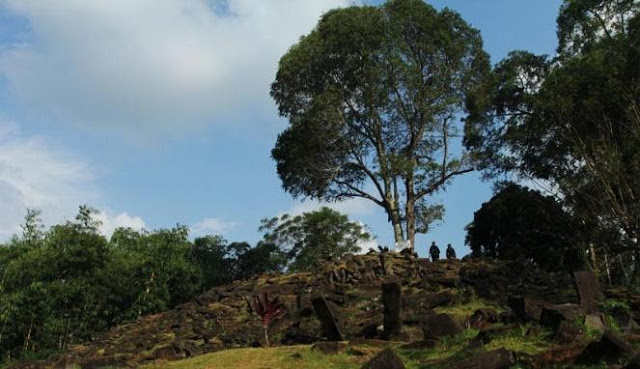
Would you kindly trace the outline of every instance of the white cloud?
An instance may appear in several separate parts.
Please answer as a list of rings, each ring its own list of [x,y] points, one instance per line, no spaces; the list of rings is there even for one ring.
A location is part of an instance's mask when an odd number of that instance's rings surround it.
[[[104,236],[110,237],[117,228],[130,228],[139,231],[145,229],[146,225],[142,218],[135,216],[131,216],[126,212],[115,214],[112,212],[106,212],[102,211],[93,218],[101,222],[100,231]]]
[[[234,228],[237,224],[233,222],[226,221],[220,218],[205,218],[191,227],[191,230],[194,235],[199,236],[210,234],[217,234],[215,235],[223,234]]]
[[[207,0],[66,0],[62,2],[31,0],[0,0],[8,10],[26,18],[30,24],[34,40],[20,45],[0,45],[0,77],[4,76],[11,92],[20,101],[44,114],[85,126],[116,129],[128,129],[138,133],[161,132],[168,133],[195,127],[245,111],[273,109],[268,93],[280,57],[300,36],[309,32],[323,12],[336,7],[350,5],[354,0],[227,0],[225,13],[214,12]]]
[[[85,161],[62,149],[40,137],[24,137],[14,123],[0,121],[0,210],[0,242],[19,232],[27,208],[38,209],[43,212],[42,217],[45,224],[52,224],[66,217],[72,217],[77,211],[77,206],[82,203],[90,203],[98,200],[99,194],[94,185],[94,177],[88,165]]]
[[[7,240],[13,235],[21,233],[21,225],[28,209],[42,210],[42,220],[46,227],[75,218],[80,204],[93,204],[101,201],[102,195],[95,183],[95,177],[89,165],[86,161],[40,137],[25,137],[16,124],[0,120],[0,210],[0,242]],[[109,237],[117,227],[128,227],[138,230],[145,228],[145,222],[139,217],[130,216],[127,212],[117,213],[109,210],[101,212],[94,217],[102,223],[99,231]]]

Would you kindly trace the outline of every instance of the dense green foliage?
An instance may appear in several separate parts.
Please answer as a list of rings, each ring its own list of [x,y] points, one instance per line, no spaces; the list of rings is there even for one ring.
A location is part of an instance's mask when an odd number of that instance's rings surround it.
[[[282,270],[286,260],[273,244],[260,243],[253,247],[246,243],[227,243],[221,236],[204,236],[191,241],[188,237],[188,229],[183,226],[149,232],[122,228],[115,231],[109,240],[99,233],[99,223],[94,220],[94,210],[82,205],[75,221],[56,225],[45,231],[39,220],[40,212],[30,210],[26,216],[22,235],[0,246],[0,360],[66,347],[70,344],[91,340],[98,334],[115,325],[135,319],[141,315],[159,312],[188,301],[207,288],[258,274]]]
[[[347,216],[325,207],[319,210],[291,217],[288,213],[281,216],[263,220],[260,230],[265,231],[264,242],[277,244],[281,250],[286,251],[288,257],[292,260],[289,269],[295,271],[311,270],[317,265],[330,260],[336,260],[346,253],[354,253],[360,251],[360,244],[372,239],[361,224],[349,221]]]
[[[520,258],[531,259],[541,267],[548,270],[569,269],[580,269],[582,266],[578,251],[581,244],[579,237],[580,224],[564,210],[554,198],[545,196],[540,193],[508,182],[474,214],[473,222],[467,226],[466,244],[470,247],[474,256],[485,256],[508,260],[512,260]]]
[[[285,269],[308,269],[324,257],[337,258],[347,252],[356,251],[356,241],[369,239],[362,226],[348,221],[346,216],[326,208],[289,219],[282,224],[279,217],[268,224],[279,227],[269,228],[265,223],[261,229],[268,230],[265,240],[253,246],[245,242],[227,243],[221,236],[209,235],[190,240],[187,227],[182,226],[150,232],[121,228],[115,230],[109,240],[99,233],[100,222],[95,221],[95,210],[82,205],[75,221],[56,225],[45,231],[40,221],[38,211],[28,210],[23,227],[23,234],[0,246],[0,361],[53,349],[62,349],[71,344],[90,340],[110,327],[135,319],[142,315],[163,311],[190,300],[208,288],[265,273],[279,272]],[[294,239],[303,243],[291,245]]]
[[[477,152],[483,151],[484,168],[491,174],[508,172],[547,183],[563,200],[563,206],[583,223],[585,246],[609,257],[598,260],[598,265],[608,259],[620,260],[618,267],[625,268],[623,260],[633,263],[640,261],[640,151],[640,31],[639,2],[631,0],[570,0],[563,3],[558,20],[559,49],[557,57],[538,56],[524,51],[514,52],[495,67],[491,84],[481,88],[470,102],[469,131],[465,142],[468,148]],[[634,270],[638,277],[638,265],[627,265],[627,270]]]
[[[448,9],[439,11],[420,0],[391,0],[378,7],[351,7],[330,11],[323,16],[313,31],[305,36],[282,57],[271,93],[279,108],[280,114],[289,120],[290,126],[280,134],[272,154],[285,190],[295,196],[315,198],[332,201],[358,197],[370,200],[384,209],[393,227],[396,242],[407,240],[414,246],[416,233],[426,233],[431,222],[442,217],[443,207],[428,201],[432,194],[444,188],[454,177],[474,170],[469,155],[453,149],[461,134],[460,114],[464,109],[466,96],[478,86],[490,69],[488,55],[484,52],[479,32],[470,26],[456,13]]]

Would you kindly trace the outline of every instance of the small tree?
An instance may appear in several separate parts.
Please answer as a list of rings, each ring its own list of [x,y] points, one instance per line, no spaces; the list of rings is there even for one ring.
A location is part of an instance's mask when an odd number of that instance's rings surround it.
[[[249,307],[251,311],[257,314],[261,318],[264,332],[266,348],[270,346],[268,331],[270,324],[275,320],[281,317],[285,314],[285,309],[284,304],[282,304],[277,296],[272,299],[269,298],[269,294],[265,292],[263,295],[262,300],[258,294],[249,302]]]
[[[346,253],[353,253],[360,250],[359,242],[370,241],[371,237],[366,231],[363,225],[349,220],[347,215],[342,214],[327,207],[318,210],[295,216],[291,216],[287,214],[269,219],[263,219],[259,231],[265,231],[264,239],[267,244],[274,244],[287,252],[289,257],[293,260],[289,266],[289,270],[302,271],[311,269],[320,262],[327,260],[336,260]]]

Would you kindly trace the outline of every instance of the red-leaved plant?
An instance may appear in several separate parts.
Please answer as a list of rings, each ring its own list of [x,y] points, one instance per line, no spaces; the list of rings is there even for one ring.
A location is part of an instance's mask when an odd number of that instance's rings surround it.
[[[281,317],[285,314],[285,308],[284,304],[280,303],[278,297],[270,299],[268,293],[264,293],[262,299],[261,299],[259,295],[254,296],[251,301],[247,300],[250,310],[261,317],[265,337],[266,347],[270,346],[268,331],[271,322]]]

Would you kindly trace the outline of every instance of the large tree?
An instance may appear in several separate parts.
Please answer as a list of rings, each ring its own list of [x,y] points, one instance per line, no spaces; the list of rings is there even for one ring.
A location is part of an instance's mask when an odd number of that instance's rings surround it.
[[[622,234],[628,249],[640,256],[638,241],[640,237],[640,195],[640,23],[637,0],[566,0],[558,18],[559,49],[555,58],[516,51],[496,66],[491,84],[472,100],[469,130],[465,144],[472,150],[483,149],[486,167],[494,173],[514,172],[526,178],[541,180],[555,190],[568,208],[585,223]]]
[[[337,201],[352,198],[363,198],[371,201],[383,208],[392,224],[396,241],[409,240],[413,247],[416,232],[425,233],[430,223],[442,215],[442,206],[428,202],[429,196],[445,187],[451,179],[474,169],[470,156],[458,149],[461,132],[461,115],[467,95],[473,91],[489,70],[489,59],[483,48],[479,32],[471,27],[456,13],[448,9],[439,11],[419,0],[392,0],[379,7],[352,7],[330,11],[323,16],[314,30],[305,36],[282,57],[271,93],[279,108],[280,114],[289,120],[290,126],[280,134],[272,154],[285,190],[297,197]]]

